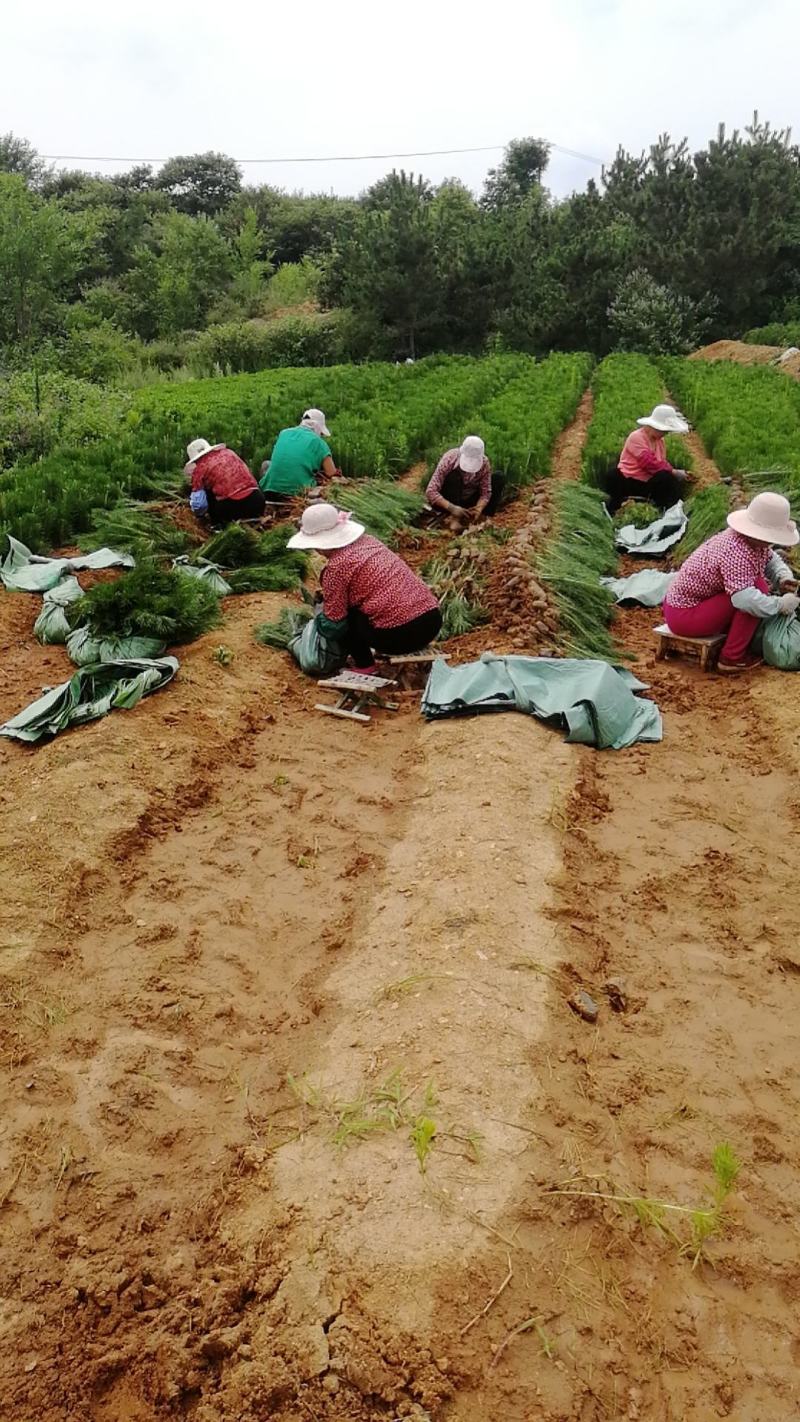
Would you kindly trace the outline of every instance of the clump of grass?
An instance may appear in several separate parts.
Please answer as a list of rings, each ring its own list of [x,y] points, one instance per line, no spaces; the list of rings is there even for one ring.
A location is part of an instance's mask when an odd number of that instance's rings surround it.
[[[700,490],[687,501],[686,510],[688,517],[688,526],[675,551],[675,563],[679,566],[708,539],[725,528],[727,517],[731,507],[731,495],[727,486],[720,484],[712,484]]]
[[[303,552],[288,549],[287,544],[293,530],[287,525],[279,525],[259,534],[252,529],[234,522],[216,533],[198,552],[197,556],[228,570],[226,578],[233,592],[239,594],[264,591],[279,591],[293,589],[306,574],[308,567],[308,558]]]
[[[726,1141],[717,1145],[712,1154],[713,1179],[708,1202],[698,1207],[684,1206],[650,1197],[584,1188],[580,1180],[570,1181],[564,1188],[556,1188],[548,1193],[576,1198],[595,1199],[616,1205],[622,1213],[633,1215],[642,1228],[655,1230],[670,1242],[681,1256],[691,1256],[693,1269],[703,1256],[707,1241],[722,1230],[725,1224],[724,1213],[726,1203],[740,1173],[740,1163],[731,1146]]]
[[[338,484],[331,486],[330,499],[336,506],[349,511],[357,522],[364,525],[368,533],[391,545],[401,530],[415,520],[424,508],[425,500],[423,495],[401,488],[384,480],[372,479],[350,485]]]
[[[103,638],[151,637],[171,645],[189,642],[220,622],[219,598],[206,583],[196,578],[188,578],[173,570],[165,571],[150,563],[143,563],[113,582],[98,583],[75,604],[80,620],[87,624],[91,636]]]

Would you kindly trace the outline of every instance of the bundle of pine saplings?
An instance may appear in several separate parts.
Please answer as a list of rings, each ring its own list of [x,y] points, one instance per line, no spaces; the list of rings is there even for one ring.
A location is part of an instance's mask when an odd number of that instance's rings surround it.
[[[614,516],[613,521],[615,529],[631,526],[637,529],[642,529],[648,527],[662,517],[662,511],[655,505],[647,501],[630,498],[624,502]]]
[[[234,593],[289,590],[297,586],[307,572],[308,560],[302,552],[288,550],[288,540],[294,530],[288,525],[279,525],[260,533],[239,523],[233,523],[214,534],[196,555],[226,570],[226,579]]]
[[[204,581],[186,577],[173,570],[164,570],[150,562],[144,562],[114,581],[95,584],[75,605],[77,617],[94,638],[125,638],[138,637],[155,638],[169,646],[189,642],[217,624],[220,618],[219,599]]]
[[[537,577],[557,606],[560,635],[564,648],[570,656],[615,660],[617,656],[608,628],[613,615],[613,600],[607,589],[599,584],[600,577],[613,571],[616,566],[613,527],[604,510],[602,493],[584,484],[566,483],[559,485],[553,496],[553,531],[547,546],[537,559]]]
[[[276,622],[262,624],[254,630],[254,639],[263,645],[280,650],[286,650],[290,642],[314,614],[311,606],[306,605],[300,607],[284,608]]]
[[[391,545],[401,530],[413,522],[424,509],[425,500],[422,494],[409,491],[384,480],[374,479],[351,484],[339,483],[332,485],[329,492],[330,501],[338,507],[349,511],[357,522],[364,525],[368,533]]]
[[[95,509],[91,515],[91,531],[81,536],[78,541],[81,551],[88,552],[105,547],[121,552],[129,552],[137,558],[174,557],[185,553],[192,543],[191,537],[168,516],[145,503],[129,500],[123,500],[110,508]]]
[[[484,581],[489,562],[489,551],[466,536],[442,553],[429,560],[422,569],[422,575],[439,601],[443,622],[439,641],[464,635],[488,620],[484,602]]]

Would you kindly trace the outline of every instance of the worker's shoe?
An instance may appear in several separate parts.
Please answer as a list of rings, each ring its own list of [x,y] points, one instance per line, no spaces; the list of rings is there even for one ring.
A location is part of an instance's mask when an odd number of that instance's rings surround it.
[[[763,664],[763,658],[753,653],[746,653],[741,659],[733,661],[720,656],[717,665],[719,672],[729,674],[749,671]]]

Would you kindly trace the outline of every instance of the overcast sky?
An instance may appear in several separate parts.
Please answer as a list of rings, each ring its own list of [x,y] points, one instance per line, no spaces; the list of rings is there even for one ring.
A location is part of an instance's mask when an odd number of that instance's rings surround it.
[[[333,0],[301,0],[293,4],[239,0],[143,0],[118,6],[106,0],[30,0],[26,6],[7,0],[2,19],[3,81],[0,97],[0,132],[11,129],[47,154],[150,158],[215,149],[240,158],[291,158],[500,145],[498,151],[397,160],[435,181],[455,175],[477,190],[508,139],[533,134],[607,162],[619,143],[637,152],[665,130],[699,148],[724,120],[730,128],[747,124],[755,108],[777,126],[793,126],[800,141],[800,0],[583,0]],[[313,191],[359,192],[395,164],[384,161],[244,165],[245,180]],[[546,183],[559,196],[583,185],[600,167],[554,152]],[[125,163],[65,163],[111,173],[123,170]]]

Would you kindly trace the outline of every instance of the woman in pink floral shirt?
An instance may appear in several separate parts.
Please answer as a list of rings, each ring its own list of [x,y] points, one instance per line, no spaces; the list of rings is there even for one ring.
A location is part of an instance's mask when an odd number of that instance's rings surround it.
[[[364,527],[328,503],[319,503],[303,512],[300,531],[290,539],[289,548],[318,550],[328,559],[321,578],[323,605],[318,620],[321,634],[345,646],[358,673],[375,675],[375,651],[393,656],[423,650],[437,636],[443,622],[437,600],[427,586],[399,556],[365,531]]]
[[[718,663],[720,672],[737,672],[759,665],[762,659],[748,650],[759,621],[777,614],[792,615],[800,607],[794,576],[787,564],[773,551],[772,545],[795,546],[800,538],[796,525],[791,519],[789,501],[777,493],[766,492],[755,497],[747,508],[728,515],[728,528],[709,539],[686,560],[669,588],[663,609],[668,628],[677,635],[704,637],[728,633]],[[778,595],[771,594],[771,586],[778,589]]]

